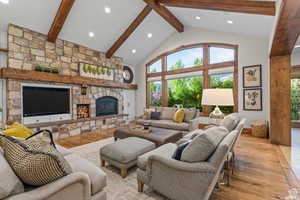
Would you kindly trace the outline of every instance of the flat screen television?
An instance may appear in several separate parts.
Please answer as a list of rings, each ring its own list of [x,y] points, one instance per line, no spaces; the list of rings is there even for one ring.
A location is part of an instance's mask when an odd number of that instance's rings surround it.
[[[66,88],[53,88],[39,87],[23,86],[23,117],[28,117],[48,115],[67,114],[71,113],[70,112],[70,89]]]

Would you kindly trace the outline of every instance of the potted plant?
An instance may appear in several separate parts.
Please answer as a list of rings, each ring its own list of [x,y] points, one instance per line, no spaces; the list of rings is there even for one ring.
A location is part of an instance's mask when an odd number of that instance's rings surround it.
[[[42,70],[43,72],[47,72],[47,73],[51,72],[51,69],[48,67],[43,67]]]
[[[89,69],[88,70],[89,66],[88,64],[83,64],[83,71],[86,73],[88,73]]]
[[[51,71],[51,73],[58,74],[59,73],[59,69],[57,68],[52,68]]]
[[[111,69],[107,69],[107,75],[110,76],[112,72]]]
[[[43,67],[39,65],[36,65],[34,68],[35,71],[42,72],[43,71]]]

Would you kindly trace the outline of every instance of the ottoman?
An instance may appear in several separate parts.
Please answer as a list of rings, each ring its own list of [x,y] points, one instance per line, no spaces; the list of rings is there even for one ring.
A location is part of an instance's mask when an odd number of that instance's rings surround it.
[[[137,158],[142,155],[156,148],[154,143],[147,140],[135,137],[130,137],[125,139],[119,140],[114,143],[109,144],[105,146],[100,149],[100,153],[101,163],[102,167],[104,167],[106,162],[111,165],[120,169],[122,178],[125,178],[127,175],[127,170],[131,167],[135,166],[137,163]]]

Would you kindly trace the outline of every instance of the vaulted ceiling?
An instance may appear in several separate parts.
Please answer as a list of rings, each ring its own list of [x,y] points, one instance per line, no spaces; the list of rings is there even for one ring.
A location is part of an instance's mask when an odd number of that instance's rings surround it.
[[[59,38],[77,43],[106,53],[115,42],[144,8],[147,4],[142,0],[76,0],[58,36]],[[251,14],[246,14],[234,12],[228,12],[185,8],[167,7],[181,23],[185,26],[197,27],[211,30],[252,36],[269,38],[274,24],[274,16]],[[10,4],[4,4],[0,3],[0,29],[7,30],[7,23],[13,23],[48,35],[48,33],[62,0],[10,0]],[[135,65],[142,61],[146,56],[154,50],[176,30],[155,11],[152,11],[116,52],[115,55],[123,57],[128,64]],[[111,7],[111,13],[108,14],[104,12],[105,5]],[[151,32],[153,37],[149,39],[146,35]],[[89,32],[93,32],[95,36],[89,38]],[[228,19],[234,22],[232,24],[227,24]],[[135,54],[131,53],[133,49],[137,50]],[[200,20],[195,19],[196,15],[200,17]],[[168,3],[168,0],[163,1]]]

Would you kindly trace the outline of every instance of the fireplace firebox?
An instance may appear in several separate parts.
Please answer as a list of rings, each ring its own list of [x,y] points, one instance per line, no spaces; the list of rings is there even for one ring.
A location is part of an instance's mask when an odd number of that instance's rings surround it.
[[[96,101],[96,116],[116,115],[117,113],[118,115],[118,99],[114,97],[110,96],[106,96],[104,97],[98,98]]]

